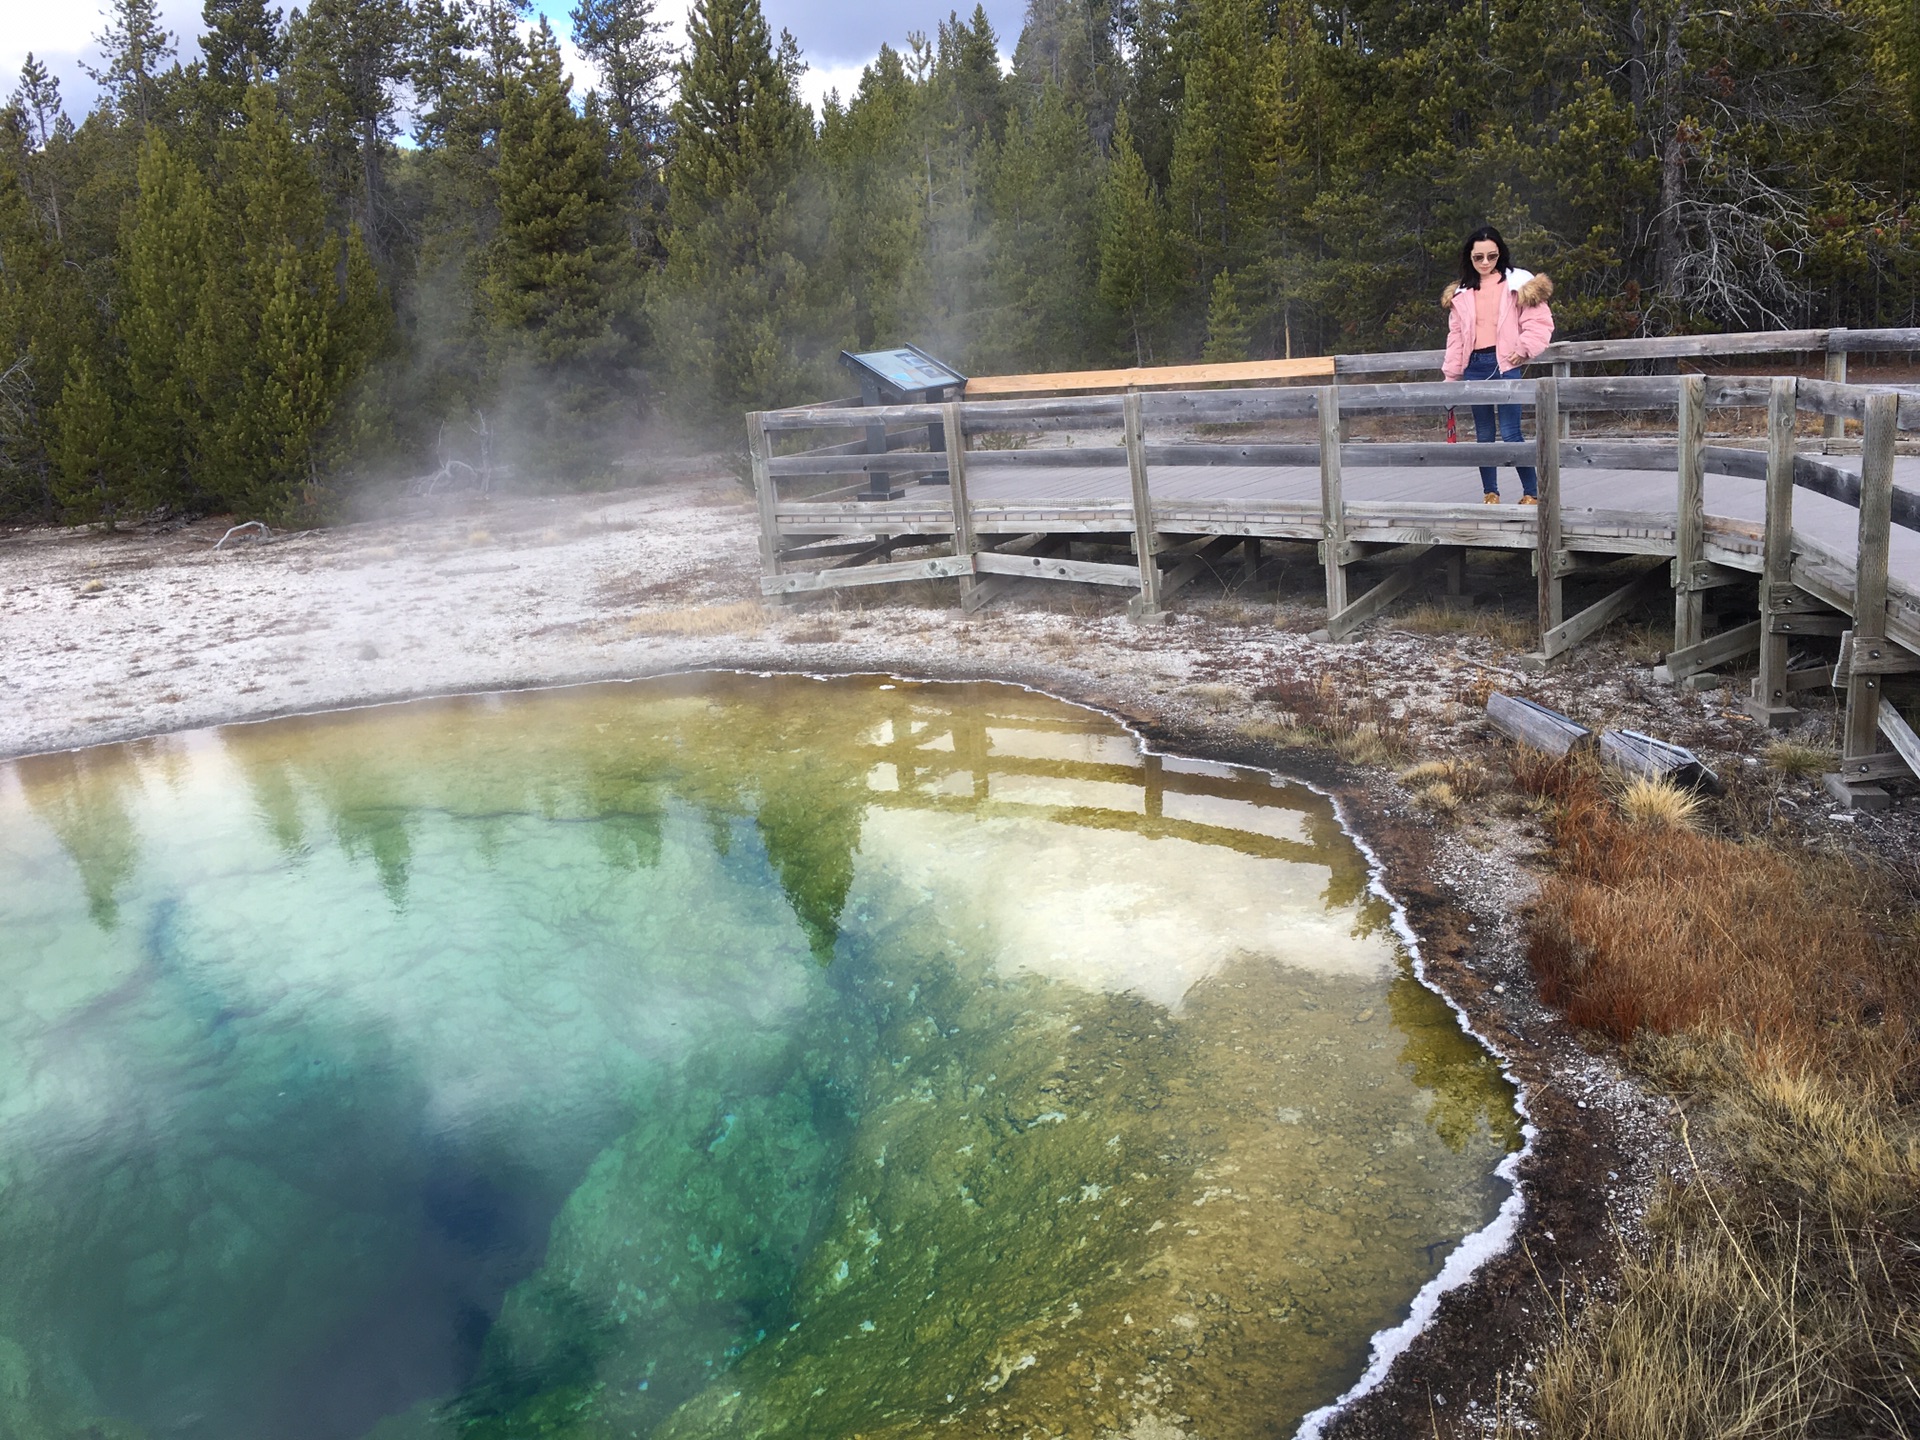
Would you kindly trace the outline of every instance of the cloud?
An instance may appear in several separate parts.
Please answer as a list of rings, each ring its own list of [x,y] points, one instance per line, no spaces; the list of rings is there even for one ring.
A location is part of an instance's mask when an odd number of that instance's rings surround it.
[[[84,0],[0,0],[0,93],[11,95],[21,66],[30,52],[60,81],[65,109],[78,121],[93,107],[98,88],[83,70],[83,62],[98,65],[99,55],[93,38],[107,27],[106,16]],[[184,61],[193,59],[202,25],[200,0],[160,0],[158,8],[161,25],[172,35]]]

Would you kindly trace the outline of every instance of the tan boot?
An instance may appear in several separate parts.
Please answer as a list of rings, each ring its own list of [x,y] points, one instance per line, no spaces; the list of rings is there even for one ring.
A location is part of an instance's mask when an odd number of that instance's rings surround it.
[[[1539,503],[1535,496],[1523,495],[1518,504],[1522,506],[1535,506]]]
[[[1497,505],[1501,503],[1500,498],[1497,492],[1483,492],[1483,503],[1493,505]]]

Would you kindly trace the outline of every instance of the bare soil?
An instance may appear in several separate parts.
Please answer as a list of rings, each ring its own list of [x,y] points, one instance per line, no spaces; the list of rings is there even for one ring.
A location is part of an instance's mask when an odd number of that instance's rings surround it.
[[[1592,725],[1623,724],[1695,748],[1728,782],[1710,817],[1727,830],[1772,829],[1807,844],[1897,857],[1920,852],[1920,808],[1908,794],[1881,816],[1840,813],[1812,778],[1778,775],[1761,758],[1773,736],[1735,710],[1728,691],[1683,692],[1653,683],[1665,623],[1656,605],[1539,677],[1516,669],[1534,591],[1525,555],[1474,557],[1467,578],[1481,605],[1457,622],[1430,607],[1420,634],[1391,614],[1340,647],[1307,638],[1323,617],[1312,547],[1274,546],[1257,585],[1228,573],[1179,594],[1172,624],[1136,627],[1116,593],[1031,582],[975,616],[960,613],[952,581],[779,608],[759,602],[753,504],[735,480],[716,476],[597,496],[460,502],[400,518],[221,545],[224,521],[104,533],[31,529],[0,537],[0,756],[17,756],[237,721],[430,695],[547,686],[705,668],[892,673],[1017,681],[1121,714],[1156,742],[1194,755],[1281,768],[1327,786],[1378,855],[1420,938],[1428,975],[1507,1062],[1538,1134],[1521,1177],[1527,1205],[1517,1245],[1444,1300],[1437,1320],[1376,1390],[1341,1414],[1330,1432],[1340,1437],[1486,1433],[1526,1389],[1530,1353],[1590,1291],[1606,1289],[1621,1234],[1632,1240],[1656,1183],[1684,1166],[1666,1103],[1628,1075],[1612,1048],[1571,1028],[1538,1002],[1523,949],[1522,917],[1547,862],[1544,818],[1504,785],[1449,813],[1424,806],[1395,774],[1414,759],[1460,758],[1503,776],[1504,748],[1481,712],[1489,688],[1526,694]],[[1341,693],[1388,696],[1404,737],[1385,763],[1358,766],[1304,740],[1273,695],[1325,675]],[[1814,698],[1796,739],[1829,743],[1834,702]]]

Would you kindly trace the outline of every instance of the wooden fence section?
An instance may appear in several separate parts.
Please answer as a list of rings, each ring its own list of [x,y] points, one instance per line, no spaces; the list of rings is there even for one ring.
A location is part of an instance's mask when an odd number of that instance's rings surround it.
[[[1473,383],[1371,382],[1343,377],[1419,370],[1439,357],[1424,352],[1337,358],[1332,379],[1303,361],[1277,362],[1318,386],[1264,384],[1274,376],[1201,375],[1184,383],[1235,381],[1233,388],[1140,390],[1151,371],[1017,379],[1126,383],[1126,391],[858,408],[838,402],[749,415],[749,447],[761,523],[762,592],[776,598],[869,585],[958,578],[964,608],[982,607],[1020,576],[1127,589],[1134,618],[1156,623],[1182,586],[1241,557],[1251,575],[1263,540],[1313,541],[1325,574],[1328,641],[1341,641],[1442,567],[1455,594],[1466,548],[1528,549],[1538,577],[1538,646],[1528,661],[1543,667],[1663,588],[1674,596],[1674,634],[1663,675],[1675,684],[1718,684],[1715,668],[1757,653],[1759,673],[1746,707],[1773,725],[1791,723],[1796,693],[1817,682],[1846,692],[1843,767],[1828,783],[1849,804],[1883,803],[1882,780],[1915,774],[1920,740],[1881,692],[1885,676],[1920,670],[1920,564],[1892,565],[1892,530],[1920,531],[1920,494],[1894,486],[1898,434],[1920,432],[1920,390],[1846,383],[1846,354],[1920,350],[1918,330],[1819,331],[1555,345],[1553,377]],[[1414,499],[1355,500],[1349,478],[1358,472],[1535,466],[1541,503],[1524,508]],[[1534,411],[1534,438],[1519,443],[1459,444],[1352,439],[1353,417],[1434,415],[1465,404],[1514,404]],[[1775,376],[1570,375],[1575,363],[1816,351],[1842,357],[1827,381]],[[1648,474],[1672,476],[1671,502],[1620,509],[1564,503],[1567,485],[1590,472],[1606,482]],[[1620,557],[1646,557],[1646,566],[1574,614],[1565,613],[1565,578]],[[1712,411],[1764,407],[1769,415],[1765,448],[1707,443]],[[1795,493],[1819,494],[1854,511],[1857,532],[1844,539],[1794,526]],[[1705,500],[1709,475],[1762,482],[1763,519],[1712,513]],[[1861,429],[1859,468],[1799,450],[1799,416],[1822,416],[1823,451],[1854,421]],[[1708,593],[1740,585],[1757,595],[1758,619],[1707,634]],[[1296,422],[1296,439],[1243,441],[1174,438],[1176,429]],[[1641,420],[1639,433],[1570,437],[1564,417],[1581,413]],[[1794,642],[1809,635],[1841,638],[1838,665],[1793,669]],[[1673,417],[1667,434],[1645,434],[1647,416]],[[1075,558],[1075,544],[1100,545],[1104,558]],[[1069,443],[1016,448],[1070,430]]]

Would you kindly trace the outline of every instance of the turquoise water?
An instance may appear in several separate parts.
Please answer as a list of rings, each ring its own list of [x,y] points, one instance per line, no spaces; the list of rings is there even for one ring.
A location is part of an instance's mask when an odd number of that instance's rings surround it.
[[[0,1436],[232,1437],[829,1436],[973,1433],[1271,1435],[1345,1387],[1458,1237],[1487,1223],[1506,1191],[1492,1168],[1518,1142],[1511,1096],[1492,1063],[1409,973],[1359,856],[1320,796],[1257,772],[1147,755],[1106,718],[1008,687],[708,676],[427,703],[207,731],[0,766]]]

